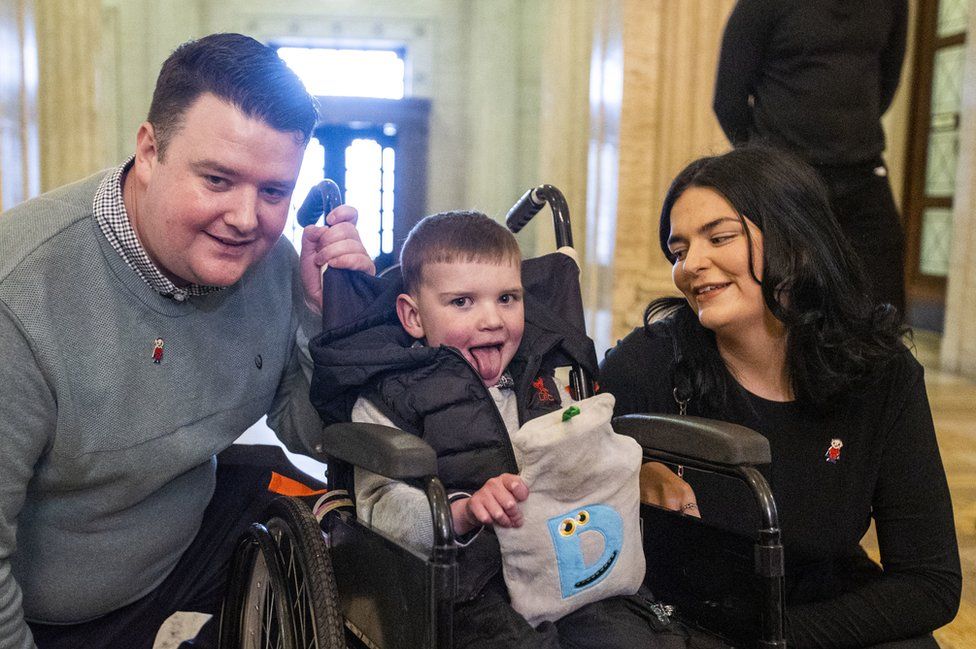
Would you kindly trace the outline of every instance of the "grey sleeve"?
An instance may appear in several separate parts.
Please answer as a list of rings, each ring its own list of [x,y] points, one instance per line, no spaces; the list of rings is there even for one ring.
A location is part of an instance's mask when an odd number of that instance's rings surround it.
[[[357,467],[354,475],[357,515],[361,520],[400,542],[425,551],[433,546],[433,530],[430,507],[427,497],[421,490],[405,483],[372,473]],[[392,421],[385,416],[369,401],[360,398],[352,409],[352,421],[378,424],[395,427]]]
[[[320,332],[321,320],[306,307],[296,266],[293,273],[292,319],[288,326],[295,327],[295,336],[290,353],[290,357],[283,373],[268,416],[268,424],[285,446],[294,453],[309,454],[318,442],[322,423],[309,398],[310,383],[313,365],[308,349],[310,338]]]
[[[309,381],[303,368],[299,346],[295,343],[279,383],[271,408],[268,413],[268,424],[285,446],[294,453],[311,454],[314,446],[318,441],[322,425],[321,419],[309,400]]]
[[[37,364],[32,350],[24,334],[5,306],[0,302],[0,384],[0,438],[4,441],[0,455],[0,649],[28,649],[34,647],[31,633],[24,619],[22,592],[12,573],[10,557],[16,550],[17,520],[25,501],[28,484],[33,476],[33,469],[53,439],[57,416],[57,404],[51,389]]]

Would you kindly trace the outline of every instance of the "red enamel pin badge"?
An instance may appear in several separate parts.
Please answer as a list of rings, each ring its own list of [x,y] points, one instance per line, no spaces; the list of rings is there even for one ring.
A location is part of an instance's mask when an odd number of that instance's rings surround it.
[[[152,355],[153,363],[157,364],[161,363],[163,357],[164,341],[162,338],[157,337],[154,341]]]
[[[830,440],[830,444],[825,454],[825,460],[829,463],[835,463],[840,459],[841,453],[841,449],[843,446],[843,441],[837,437]]]

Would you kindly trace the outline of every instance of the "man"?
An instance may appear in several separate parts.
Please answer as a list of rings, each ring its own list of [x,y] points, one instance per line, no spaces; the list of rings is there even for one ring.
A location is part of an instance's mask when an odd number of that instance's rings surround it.
[[[299,451],[310,448],[321,423],[308,401],[308,381],[303,366],[308,335],[316,333],[321,302],[320,265],[374,271],[355,230],[356,210],[343,205],[326,217],[330,226],[305,229],[301,259],[281,236],[305,147],[316,119],[313,99],[273,50],[243,35],[217,34],[181,45],[162,66],[147,120],[137,132],[135,156],[116,169],[33,199],[0,216],[0,489],[0,647],[151,647],[160,623],[174,610],[217,612],[233,542],[263,503],[252,493],[262,487],[222,479],[215,457],[264,414],[285,445]]]
[[[739,0],[728,19],[722,41],[714,98],[714,111],[729,141],[736,146],[757,142],[794,152],[817,169],[829,190],[832,208],[873,286],[873,299],[891,304],[903,315],[905,304],[903,234],[882,155],[886,143],[880,119],[892,103],[899,81],[905,51],[908,15],[907,0]]]

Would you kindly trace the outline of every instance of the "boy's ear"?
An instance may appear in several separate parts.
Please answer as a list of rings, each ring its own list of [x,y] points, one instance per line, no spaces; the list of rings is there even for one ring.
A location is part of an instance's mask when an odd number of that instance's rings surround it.
[[[419,309],[415,300],[409,294],[399,294],[396,301],[396,309],[398,317],[402,325],[409,335],[417,339],[424,339],[424,331]]]

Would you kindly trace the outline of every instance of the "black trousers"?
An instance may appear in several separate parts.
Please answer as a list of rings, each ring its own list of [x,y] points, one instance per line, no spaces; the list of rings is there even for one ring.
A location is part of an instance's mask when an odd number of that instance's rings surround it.
[[[865,164],[838,166],[816,166],[817,170],[826,184],[830,195],[831,206],[842,229],[855,250],[873,293],[872,298],[880,303],[891,303],[903,317],[905,313],[904,256],[904,234],[883,161],[879,159]]]
[[[498,574],[476,599],[455,606],[454,615],[454,646],[461,649],[729,649],[716,639],[697,634],[678,622],[663,622],[651,609],[651,594],[643,589],[636,595],[628,597],[614,597],[589,604],[553,623],[545,622],[534,628],[512,608],[502,577]]]
[[[325,487],[291,465],[279,447],[271,446],[241,446],[231,447],[219,455],[215,493],[205,512],[200,530],[171,573],[156,589],[135,602],[89,622],[73,625],[51,625],[28,622],[38,649],[151,649],[159,628],[168,617],[176,612],[196,612],[215,615],[202,628],[196,639],[184,642],[181,647],[216,647],[219,611],[228,576],[229,563],[238,540],[251,523],[261,520],[266,507],[278,495],[268,490],[272,470],[315,489]],[[160,520],[159,533],[165,535],[166,523]]]

